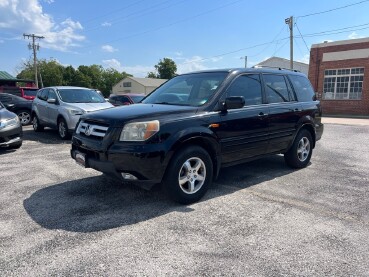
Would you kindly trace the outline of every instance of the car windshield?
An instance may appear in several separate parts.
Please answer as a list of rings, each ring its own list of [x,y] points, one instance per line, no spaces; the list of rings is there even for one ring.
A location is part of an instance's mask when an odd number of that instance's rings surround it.
[[[130,96],[130,97],[134,103],[137,103],[141,101],[144,97],[145,96]]]
[[[5,108],[1,102],[0,103],[0,110],[4,108]]]
[[[24,90],[24,95],[27,96],[36,96],[38,89],[27,89],[29,88],[25,89],[24,87],[23,92]]]
[[[142,101],[142,103],[151,104],[165,104],[172,105],[195,106],[200,106],[206,103],[215,93],[220,85],[229,73],[225,72],[215,72],[209,73],[196,73],[183,75],[175,77],[167,82],[157,89]]]
[[[62,101],[64,102],[71,103],[102,103],[106,102],[104,98],[98,93],[94,90],[90,89],[59,89],[58,92]]]

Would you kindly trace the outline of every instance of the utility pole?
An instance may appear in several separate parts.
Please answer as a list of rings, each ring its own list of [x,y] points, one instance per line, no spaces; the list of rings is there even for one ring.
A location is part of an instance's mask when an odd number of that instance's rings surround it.
[[[38,88],[38,82],[37,65],[37,58],[36,51],[40,50],[39,49],[39,44],[37,44],[35,43],[36,39],[44,39],[44,37],[42,36],[38,36],[34,34],[25,34],[24,32],[23,36],[29,38],[27,39],[32,38],[32,45],[30,42],[28,46],[30,50],[33,50],[34,64],[35,82],[36,87]]]
[[[290,17],[286,19],[285,18],[285,23],[289,25],[290,33],[290,69],[293,70],[293,16]]]
[[[245,61],[245,68],[247,68],[247,56],[243,56],[245,57],[241,57],[240,59],[244,59]]]

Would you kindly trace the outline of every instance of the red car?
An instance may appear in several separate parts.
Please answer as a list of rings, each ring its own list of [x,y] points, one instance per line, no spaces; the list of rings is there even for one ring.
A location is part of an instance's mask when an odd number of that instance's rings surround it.
[[[120,95],[111,95],[108,100],[111,104],[115,106],[128,105],[134,104],[140,102],[145,96],[145,94],[133,93],[126,94]]]
[[[1,89],[0,87],[0,92],[7,93],[21,97],[28,100],[33,100],[37,94],[38,88],[32,87],[2,87]]]

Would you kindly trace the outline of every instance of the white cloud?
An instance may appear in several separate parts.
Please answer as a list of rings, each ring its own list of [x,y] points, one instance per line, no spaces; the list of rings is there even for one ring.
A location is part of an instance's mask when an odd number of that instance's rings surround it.
[[[38,0],[7,0],[0,0],[0,19],[1,17],[0,27],[19,34],[24,33],[30,33],[46,37],[40,43],[41,46],[61,51],[70,51],[70,48],[80,45],[78,43],[85,40],[84,36],[76,33],[78,31],[84,29],[80,23],[69,18],[58,24],[53,20],[52,16],[43,12],[41,4]],[[54,1],[50,0],[47,3],[51,3]]]
[[[150,66],[144,66],[140,65],[132,66],[123,66],[118,60],[114,59],[110,59],[108,60],[103,60],[102,62],[105,68],[113,68],[119,71],[119,72],[123,72],[124,71],[136,77],[146,77],[149,71],[154,71],[154,68]]]
[[[204,64],[211,62],[215,63],[221,60],[222,58],[223,57],[205,58],[204,58],[200,56],[194,56],[190,58],[185,58],[181,57],[175,59],[179,60],[183,60],[183,62],[178,64],[177,65],[177,72],[180,74],[187,73],[187,72],[203,70],[215,68],[217,67],[210,67]]]
[[[304,56],[296,60],[299,62],[306,63],[304,64],[309,64],[310,60],[310,54],[305,54]]]
[[[104,22],[100,25],[103,27],[109,27],[113,25],[109,22]]]
[[[355,32],[353,32],[347,37],[350,39],[355,39],[362,38],[364,37],[359,35]]]
[[[42,0],[45,2],[49,4],[55,3],[54,2],[54,0]]]
[[[101,47],[102,51],[112,53],[117,51],[119,50],[112,47],[114,46],[108,45],[104,45]]]

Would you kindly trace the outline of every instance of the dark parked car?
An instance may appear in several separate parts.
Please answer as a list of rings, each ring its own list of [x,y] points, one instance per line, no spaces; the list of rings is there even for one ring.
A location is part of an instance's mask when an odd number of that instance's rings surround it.
[[[139,103],[145,96],[145,94],[129,93],[131,94],[117,95],[112,95],[110,96],[108,101],[115,106],[128,105]]]
[[[234,69],[230,70],[215,70],[185,74],[172,78],[145,98],[142,103],[88,114],[82,116],[72,140],[71,156],[80,164],[147,188],[160,182],[167,194],[174,200],[181,203],[193,203],[201,198],[218,175],[220,168],[249,161],[272,154],[283,154],[287,164],[294,168],[303,168],[309,164],[313,149],[323,133],[320,102],[316,100],[315,94],[309,81],[304,74],[287,70],[255,69]]]
[[[4,105],[0,101],[0,147],[6,147],[14,149],[21,147],[22,143],[22,127],[19,120],[18,116],[14,113],[7,110]]]
[[[0,93],[0,100],[7,109],[17,114],[20,120],[22,125],[27,125],[31,123],[31,121],[32,101],[10,94],[4,93]]]

